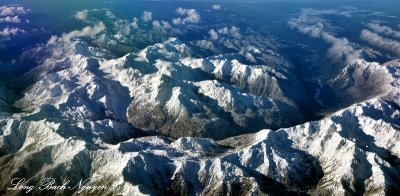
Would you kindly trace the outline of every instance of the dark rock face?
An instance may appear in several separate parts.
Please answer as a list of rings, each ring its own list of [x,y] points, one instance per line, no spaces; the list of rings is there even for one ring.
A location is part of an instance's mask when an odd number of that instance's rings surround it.
[[[293,125],[303,120],[301,105],[307,100],[307,95],[303,87],[295,76],[291,72],[290,65],[286,62],[276,53],[266,53],[260,56],[260,50],[246,50],[232,54],[220,55],[197,59],[188,52],[193,50],[178,40],[174,39],[161,44],[148,47],[133,58],[131,54],[118,60],[115,64],[139,74],[138,84],[130,87],[139,94],[134,96],[127,113],[129,122],[136,127],[146,130],[153,130],[175,138],[187,136],[206,137],[221,139],[265,128],[276,128]],[[257,56],[257,62],[252,62],[245,59],[249,56]],[[146,70],[148,66],[152,71]],[[141,62],[138,57],[143,58]],[[158,59],[162,55],[162,60]],[[276,59],[274,63],[271,59]]]

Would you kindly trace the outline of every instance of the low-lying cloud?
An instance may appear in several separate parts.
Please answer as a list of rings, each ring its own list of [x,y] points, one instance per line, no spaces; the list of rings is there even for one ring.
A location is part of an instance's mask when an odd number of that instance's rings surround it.
[[[235,38],[240,38],[241,36],[240,32],[240,28],[239,28],[235,26],[230,27],[232,28],[225,27],[217,30],[218,33],[221,34],[229,35]]]
[[[214,4],[213,6],[212,4],[212,9],[215,10],[220,10],[221,8],[222,7],[218,4]]]
[[[385,38],[379,35],[378,34],[365,29],[361,31],[361,39],[365,41],[369,44],[374,46],[385,50],[393,53],[399,56],[400,56],[400,43],[397,41],[391,39]]]
[[[376,33],[384,34],[385,35],[392,36],[398,38],[400,38],[400,31],[393,30],[392,28],[384,25],[380,25],[379,23],[368,23],[367,25],[369,29],[370,29]]]
[[[18,15],[12,17],[8,16],[3,18],[0,18],[0,23],[20,23],[21,21],[21,20]]]
[[[314,10],[303,10],[301,17],[291,19],[288,23],[291,28],[295,29],[304,34],[308,35],[313,38],[318,38],[323,40],[331,45],[331,46],[328,50],[327,56],[335,62],[339,62],[343,61],[350,64],[355,62],[361,58],[361,54],[362,50],[355,49],[352,43],[346,38],[338,38],[333,35],[325,30],[329,25],[324,19],[314,16],[315,15],[334,13],[334,11],[321,11],[321,12]],[[306,15],[307,12],[311,15]]]
[[[306,9],[302,9],[302,15],[314,16],[325,15],[336,15],[348,17],[351,17],[351,13],[355,11],[353,10],[338,10],[332,9],[324,10],[320,10],[309,8],[304,8]]]
[[[93,37],[103,32],[106,28],[103,22],[99,22],[99,23],[93,26],[94,27],[89,26],[84,28],[81,30],[77,30],[67,33],[62,34],[61,38],[57,38],[56,36],[52,36],[52,38],[47,42],[49,43],[53,43],[60,40],[63,41],[67,42],[68,41],[75,37]]]
[[[212,28],[209,32],[210,38],[212,40],[217,40],[219,37],[218,33],[213,29]]]
[[[142,18],[144,22],[148,22],[152,21],[152,17],[153,13],[148,11],[144,11],[142,17]]]
[[[188,23],[195,24],[199,23],[201,18],[200,14],[194,9],[187,9],[180,7],[177,10],[176,8],[176,13],[183,17],[175,18],[172,20],[173,24],[178,25],[183,25]]]
[[[81,10],[83,11],[79,11],[73,16],[77,19],[82,20],[86,20],[88,16],[88,10]]]
[[[24,7],[16,6],[9,6],[11,7],[5,6],[1,6],[0,9],[0,16],[11,16],[19,14],[25,14],[30,10],[26,10]]]
[[[10,28],[8,27],[2,30],[0,30],[0,36],[8,36],[15,35],[21,33],[26,33],[26,31],[22,29],[16,28]]]

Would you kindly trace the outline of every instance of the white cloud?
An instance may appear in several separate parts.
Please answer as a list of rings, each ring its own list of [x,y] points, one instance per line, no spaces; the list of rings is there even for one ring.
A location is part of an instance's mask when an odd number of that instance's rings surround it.
[[[8,36],[15,35],[19,33],[25,33],[25,30],[17,28],[7,28],[9,27],[6,28],[1,31],[0,32],[0,36]]]
[[[240,38],[241,36],[240,32],[240,28],[236,27],[237,26],[233,26],[229,28],[227,27],[222,28],[217,30],[218,33],[221,34],[229,35],[235,38]]]
[[[154,29],[160,29],[161,28],[161,24],[158,20],[154,20],[152,23]]]
[[[131,25],[128,23],[123,23],[123,21],[120,21],[120,23],[115,22],[114,24],[118,29],[118,31],[124,35],[126,35],[130,34],[131,30]]]
[[[178,7],[180,8],[176,9],[176,12],[180,15],[182,16],[186,14],[186,9],[181,8],[183,7]]]
[[[385,38],[373,32],[364,29],[361,33],[361,39],[362,39],[368,43],[376,47],[395,53],[396,55],[400,55],[400,42],[390,39]]]
[[[135,16],[133,19],[133,23],[132,21],[131,25],[134,29],[138,29],[139,27],[138,22],[139,22],[137,18]]]
[[[393,36],[397,38],[400,38],[400,31],[393,30],[393,29],[387,26],[381,25],[377,23],[369,23],[367,26],[373,31],[377,33],[385,34],[386,35]]]
[[[292,29],[296,29],[302,33],[305,34],[307,34],[314,38],[319,38],[322,34],[324,26],[323,21],[319,18],[313,17],[309,17],[305,15],[301,15],[299,18],[293,19],[289,21],[289,25]]]
[[[86,20],[88,15],[88,10],[81,10],[83,11],[79,11],[73,16],[77,19],[82,20]]]
[[[236,38],[240,38],[241,36],[240,32],[240,28],[236,27],[237,26],[232,26],[229,30],[231,36],[232,36]]]
[[[201,18],[199,13],[194,9],[185,9],[181,7],[180,7],[175,11],[180,15],[184,17],[185,18],[178,17],[180,18],[174,18],[173,20],[173,24],[177,25],[189,23],[196,24],[200,22],[200,18]]]
[[[161,22],[164,29],[170,29],[171,27],[170,23],[166,21],[164,21],[162,20]]]
[[[108,17],[111,19],[116,19],[117,18],[111,11],[107,10],[106,11],[107,18]]]
[[[15,6],[7,7],[8,6],[4,6],[0,7],[0,16],[5,16],[21,14],[25,14],[30,10],[27,10],[23,7],[17,6],[19,7]]]
[[[212,9],[216,10],[220,10],[221,8],[222,7],[218,4],[214,4],[213,6],[212,4]]]
[[[217,40],[219,37],[218,33],[213,29],[212,28],[209,32],[211,40]]]
[[[143,15],[142,17],[143,21],[148,22],[152,20],[152,12],[146,11],[145,12],[144,10]]]
[[[218,29],[218,33],[223,34],[228,34],[229,30],[227,27],[223,27],[225,28]]]
[[[81,30],[76,30],[62,35],[60,39],[54,36],[47,42],[49,43],[53,43],[56,41],[61,40],[66,42],[75,37],[94,37],[94,36],[99,34],[105,30],[106,28],[103,22],[99,22],[99,23],[92,27],[90,26],[86,27]]]
[[[181,18],[174,18],[172,21],[173,24],[178,25],[182,24]]]
[[[344,38],[338,38],[334,36],[330,33],[325,31],[326,26],[327,26],[324,20],[318,17],[312,16],[304,15],[304,10],[302,15],[298,18],[292,19],[289,22],[289,26],[294,29],[296,29],[300,32],[314,38],[318,38],[323,40],[331,45],[331,46],[328,50],[327,56],[333,60],[334,62],[338,62],[343,61],[346,63],[353,63],[360,59],[362,50],[355,49],[352,44],[348,39]],[[311,15],[315,14],[313,11]]]
[[[17,14],[16,16],[12,17],[8,16],[4,18],[0,18],[0,23],[6,22],[9,23],[20,23],[21,21],[21,20]]]
[[[361,53],[363,51],[354,49],[352,45],[347,38],[337,38],[333,36],[328,33],[323,33],[322,37],[323,37],[324,40],[332,45],[328,50],[328,57],[337,61],[343,60],[347,63],[353,63],[360,59]]]
[[[302,15],[314,16],[325,15],[338,15],[347,17],[351,17],[351,13],[355,12],[355,10],[351,9],[347,11],[341,11],[332,9],[324,10],[318,10],[310,8],[304,8],[306,9],[302,9]]]

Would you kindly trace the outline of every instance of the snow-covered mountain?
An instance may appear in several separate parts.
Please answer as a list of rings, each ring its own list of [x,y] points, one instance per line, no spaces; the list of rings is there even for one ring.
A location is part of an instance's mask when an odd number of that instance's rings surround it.
[[[95,193],[105,195],[179,194],[184,195],[249,195],[298,193],[303,194],[341,195],[345,194],[368,195],[398,194],[400,189],[400,148],[399,144],[400,114],[400,62],[394,61],[382,65],[361,60],[349,66],[339,75],[331,79],[329,85],[335,91],[353,95],[339,111],[331,112],[320,120],[293,126],[304,120],[301,104],[308,99],[304,88],[292,72],[291,65],[273,50],[244,49],[239,52],[200,58],[193,55],[193,48],[176,39],[152,45],[137,53],[130,53],[119,58],[113,58],[111,54],[74,38],[70,41],[51,41],[22,55],[22,61],[33,61],[39,65],[14,81],[14,85],[30,85],[15,104],[22,112],[0,116],[0,186],[1,194],[19,194],[23,191],[7,191],[13,178],[26,177],[26,185],[40,185],[42,178],[57,175],[57,185],[70,180],[71,185],[78,184],[81,179],[88,179],[86,186],[107,186]],[[67,190],[49,191],[48,194],[70,194],[89,193],[89,190]],[[0,108],[7,104],[6,97],[0,94]],[[274,131],[266,128],[274,128],[292,126]],[[207,139],[199,137],[210,137],[218,140]],[[37,194],[42,193],[37,190],[32,191]],[[373,87],[374,91],[364,90]],[[33,56],[41,58],[28,59]]]
[[[277,53],[270,50],[264,53],[257,49],[247,49],[239,52],[201,58],[194,58],[189,47],[175,38],[146,48],[138,53],[130,53],[120,58],[110,59],[100,58],[109,55],[92,47],[86,46],[84,42],[74,41],[63,44],[51,43],[27,52],[22,56],[45,56],[45,60],[36,60],[39,65],[16,80],[15,84],[25,84],[33,80],[33,85],[27,91],[24,97],[16,103],[27,110],[31,108],[40,109],[42,105],[51,105],[57,109],[62,117],[77,120],[109,118],[120,122],[129,123],[138,128],[162,133],[175,138],[190,136],[208,137],[219,139],[267,128],[287,127],[305,121],[302,115],[301,104],[307,101],[307,97],[304,88],[291,72],[290,65]]]

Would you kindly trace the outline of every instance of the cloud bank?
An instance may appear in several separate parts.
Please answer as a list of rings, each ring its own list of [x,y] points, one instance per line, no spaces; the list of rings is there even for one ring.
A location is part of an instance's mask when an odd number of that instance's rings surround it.
[[[338,38],[331,34],[330,32],[326,31],[326,28],[330,28],[330,24],[326,22],[327,21],[315,15],[328,14],[333,14],[337,11],[325,10],[319,10],[307,9],[302,11],[302,14],[297,18],[292,18],[288,23],[291,28],[295,29],[304,34],[308,35],[313,38],[321,39],[332,46],[328,50],[327,56],[335,62],[339,62],[343,61],[349,64],[353,63],[360,59],[362,50],[355,49],[352,43],[346,38]]]
[[[367,27],[376,33],[384,34],[385,35],[392,36],[398,38],[400,38],[400,31],[393,30],[393,29],[387,26],[381,25],[378,23],[369,23],[368,22]]]
[[[0,23],[20,23],[21,21],[21,20],[18,15],[12,17],[8,16],[4,18],[0,18]]]
[[[361,39],[365,41],[369,44],[374,46],[391,52],[399,56],[400,56],[400,43],[397,41],[391,39],[385,38],[379,35],[378,34],[365,29],[361,31]]]

